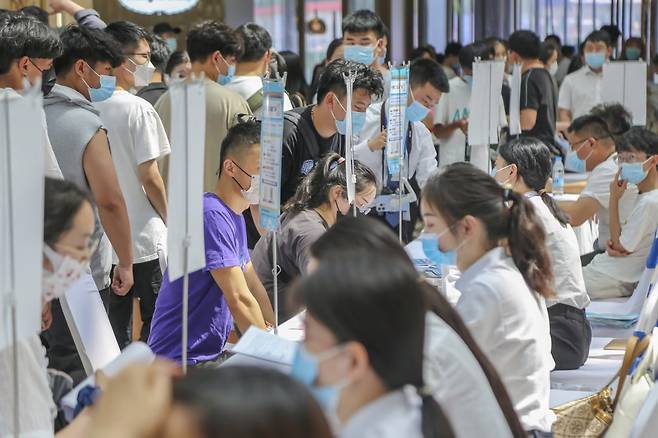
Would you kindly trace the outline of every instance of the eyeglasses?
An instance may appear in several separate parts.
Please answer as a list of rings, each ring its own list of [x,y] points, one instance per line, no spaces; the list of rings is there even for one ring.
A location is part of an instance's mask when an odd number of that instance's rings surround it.
[[[629,153],[631,154],[626,154],[622,155],[618,154],[615,158],[615,161],[618,165],[624,163],[633,163],[642,162],[646,161],[646,157],[641,157],[633,153]]]
[[[129,56],[137,57],[141,57],[141,58],[146,61],[143,63],[148,63],[151,59],[151,53],[148,52],[144,53],[124,53],[124,55]]]

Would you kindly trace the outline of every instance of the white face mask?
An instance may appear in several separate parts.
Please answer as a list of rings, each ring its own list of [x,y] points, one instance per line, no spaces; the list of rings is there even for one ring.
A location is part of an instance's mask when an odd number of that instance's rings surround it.
[[[50,246],[44,245],[44,254],[48,259],[53,267],[53,273],[44,269],[42,277],[42,295],[44,302],[48,302],[56,298],[61,298],[80,277],[83,271],[87,269],[88,263],[84,263],[67,256],[61,254],[48,247]]]
[[[128,58],[129,61],[135,65],[135,71],[133,72],[128,69],[126,69],[134,75],[134,85],[137,87],[142,87],[147,86],[150,82],[153,75],[156,69],[153,64],[149,61],[148,63],[140,65],[136,64],[132,59]]]
[[[558,70],[558,65],[557,61],[551,64],[548,69],[549,73],[553,76],[555,76]]]
[[[246,201],[251,205],[257,205],[259,202],[259,190],[260,180],[259,175],[252,175],[251,178],[251,184],[248,190],[241,190],[241,192]]]

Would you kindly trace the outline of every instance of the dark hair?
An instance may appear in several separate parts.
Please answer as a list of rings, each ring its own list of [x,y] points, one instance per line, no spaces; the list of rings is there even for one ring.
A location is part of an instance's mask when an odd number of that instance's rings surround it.
[[[560,54],[559,50],[559,46],[553,42],[549,40],[550,41],[545,41],[540,44],[539,59],[543,64],[547,65],[550,59],[554,53]]]
[[[508,41],[510,50],[517,53],[522,59],[536,59],[539,57],[540,45],[540,40],[536,33],[528,30],[518,30],[511,34]]]
[[[459,52],[459,61],[462,68],[472,69],[475,61],[478,57],[482,60],[490,60],[494,58],[495,54],[493,47],[482,41],[477,41],[463,47]]]
[[[353,33],[364,33],[372,31],[374,32],[377,38],[382,38],[385,33],[385,27],[383,22],[379,16],[373,11],[363,9],[355,11],[343,18],[342,25],[342,31],[343,35],[348,32]]]
[[[286,204],[284,211],[294,215],[304,210],[317,208],[329,200],[329,191],[335,186],[339,186],[347,192],[346,162],[339,154],[329,153],[320,160],[314,168],[301,182],[297,188],[295,195]],[[356,179],[355,188],[356,193],[360,193],[370,185],[376,185],[376,177],[370,168],[355,159],[354,164],[354,174]]]
[[[608,132],[614,137],[620,136],[631,128],[632,124],[632,117],[628,110],[620,103],[605,103],[597,105],[590,110],[590,115],[597,116],[606,123]]]
[[[280,53],[273,49],[271,51],[271,58],[269,64],[270,73],[275,77],[277,73],[282,77],[288,71],[288,67],[286,61]]]
[[[155,34],[151,34],[150,37],[151,63],[155,66],[156,70],[162,74],[164,74],[169,60],[172,53],[171,50],[163,38]]]
[[[561,49],[561,52],[564,57],[570,58],[574,56],[575,52],[575,47],[571,45],[563,45]]]
[[[643,127],[633,127],[621,136],[616,143],[616,148],[617,152],[628,152],[632,149],[643,152],[648,156],[658,155],[658,134],[655,133]]]
[[[186,51],[174,51],[169,58],[165,70],[166,74],[170,75],[175,68],[179,65],[191,61]]]
[[[495,248],[500,240],[507,239],[507,244],[515,264],[523,276],[529,288],[546,297],[552,296],[553,277],[550,258],[545,245],[545,233],[529,201],[524,196],[502,187],[490,176],[469,163],[456,163],[447,167],[443,173],[431,175],[424,188],[423,196],[429,204],[436,208],[448,224],[452,225],[467,215],[471,215],[480,220],[486,229],[490,246]]]
[[[346,217],[327,230],[310,248],[311,256],[321,263],[325,260],[334,256],[344,257],[356,248],[369,253],[378,253],[387,254],[390,264],[406,265],[411,269],[415,269],[407,253],[401,245],[391,229],[379,221],[366,217]],[[489,360],[479,347],[461,318],[452,305],[428,283],[421,281],[430,309],[456,332],[467,346],[479,364],[491,387],[510,428],[515,438],[525,437],[526,433],[520,423],[510,398],[497,372]]]
[[[628,59],[626,55],[626,49],[631,45],[635,45],[639,46],[640,52],[640,58],[645,57],[645,47],[644,43],[642,39],[638,37],[629,37],[624,43],[622,52],[619,60],[626,60]]]
[[[538,193],[555,218],[564,228],[569,222],[569,218],[559,206],[552,196],[545,191],[545,187],[552,172],[552,166],[551,153],[549,149],[541,140],[531,137],[526,137],[513,140],[500,146],[498,153],[504,159],[507,164],[512,164],[516,165],[517,171],[527,186]]]
[[[242,41],[244,48],[243,52],[238,59],[239,62],[250,62],[260,60],[272,46],[272,38],[268,31],[263,27],[255,23],[247,23],[236,28],[235,32]]]
[[[611,39],[612,41],[611,35],[607,32],[603,30],[597,30],[599,31],[594,31],[589,34],[584,41],[584,43],[588,42],[601,42],[605,43],[607,47],[611,47],[612,44]]]
[[[320,78],[317,93],[317,102],[321,102],[329,91],[333,92],[340,97],[344,96],[347,91],[344,79],[343,74],[352,71],[357,75],[353,86],[353,90],[362,89],[366,90],[370,94],[379,97],[383,95],[383,77],[379,72],[369,67],[359,63],[342,59],[337,59],[327,65]]]
[[[243,49],[242,41],[233,29],[227,25],[216,21],[204,21],[194,26],[188,33],[186,47],[191,62],[204,62],[214,51],[219,51],[223,57],[235,56],[237,59],[241,56]]]
[[[444,93],[449,92],[449,83],[444,71],[440,64],[433,60],[420,58],[413,61],[410,66],[410,84],[412,87],[423,86],[428,82],[434,88]]]
[[[300,93],[305,99],[309,99],[309,87],[306,81],[302,65],[301,58],[298,54],[291,51],[282,51],[279,53],[285,61],[287,68],[286,90],[290,93]]]
[[[122,64],[123,60],[122,50],[119,44],[110,34],[103,31],[82,26],[70,25],[61,35],[61,39],[63,47],[63,54],[54,60],[54,64],[55,70],[58,76],[66,74],[70,71],[76,61],[82,59],[92,68],[99,62],[109,62],[112,67],[115,68]]]
[[[343,42],[342,38],[337,38],[333,40],[332,40],[328,46],[326,53],[326,55],[325,60],[329,60],[333,55],[336,50],[343,44]]]
[[[75,216],[85,202],[91,204],[88,195],[75,184],[68,181],[46,177],[45,179],[44,200],[44,241],[47,245],[52,247],[60,238],[62,234],[68,231],[72,228]]]
[[[411,51],[410,58],[412,60],[423,59],[423,55],[428,54],[432,60],[436,61],[436,51],[434,47],[430,44],[425,44],[427,45],[422,45],[415,48]]]
[[[544,42],[549,42],[549,41],[555,44],[558,48],[558,49],[562,46],[562,42],[560,37],[558,35],[554,34],[549,34],[544,38]]]
[[[460,52],[462,48],[463,47],[461,43],[456,41],[450,41],[452,42],[448,42],[445,48],[444,52],[444,56],[459,56]]]
[[[579,117],[573,120],[568,128],[568,132],[572,133],[583,133],[598,140],[612,137],[605,120],[598,115],[588,114]]]
[[[307,307],[307,312],[330,330],[340,345],[352,341],[362,345],[367,352],[370,365],[389,391],[399,390],[407,385],[414,385],[422,399],[422,417],[421,426],[424,437],[455,437],[452,427],[434,398],[425,388],[423,376],[423,353],[425,334],[425,315],[428,309],[425,294],[418,281],[418,275],[413,267],[403,263],[391,263],[389,253],[371,253],[361,248],[353,248],[349,253],[331,257],[311,274],[301,279],[294,289],[293,295]]]
[[[493,49],[495,54],[495,46],[496,44],[500,44],[504,46],[506,50],[507,48],[508,50],[508,45],[507,41],[503,39],[498,37],[493,36],[485,39],[484,42]]]
[[[56,32],[35,18],[31,16],[21,14],[11,13],[0,16],[0,23],[0,58],[0,74],[4,74],[8,72],[13,62],[24,56],[32,58],[54,58],[61,53],[62,47],[60,40]]]
[[[234,153],[239,153],[243,151],[254,144],[260,143],[261,123],[254,119],[246,119],[248,120],[240,121],[229,129],[226,136],[221,143],[220,154],[220,158],[218,174],[221,175],[223,168],[223,164],[229,154]]]
[[[245,366],[229,366],[216,369],[191,369],[186,376],[173,382],[173,402],[189,409],[198,421],[200,431],[204,438],[227,437],[256,438],[274,438],[278,437],[303,438],[311,437],[328,438],[332,437],[329,425],[320,406],[303,384],[280,372],[269,368]]]
[[[618,26],[613,24],[610,24],[602,26],[600,30],[606,32],[608,35],[610,43],[611,42],[608,46],[612,45],[612,41],[616,44],[617,40],[621,34],[621,32]]]
[[[128,21],[116,21],[111,23],[105,28],[105,32],[111,35],[122,47],[125,53],[126,50],[134,50],[141,40],[144,40],[150,43],[150,36],[149,32],[133,23]]]
[[[47,26],[49,25],[49,17],[48,12],[41,8],[37,6],[27,6],[20,9],[19,11],[25,15],[34,17],[39,21]]]

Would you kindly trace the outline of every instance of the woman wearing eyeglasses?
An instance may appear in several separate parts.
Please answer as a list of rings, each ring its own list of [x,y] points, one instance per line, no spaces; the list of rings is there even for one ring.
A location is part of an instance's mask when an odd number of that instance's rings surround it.
[[[280,227],[276,234],[277,267],[280,271],[278,275],[278,291],[281,303],[286,292],[287,287],[294,278],[305,273],[310,257],[309,248],[328,228],[334,224],[339,216],[351,214],[353,206],[349,203],[347,194],[346,162],[340,155],[334,153],[326,155],[305,178],[298,187],[295,196],[291,198],[283,210]],[[252,262],[259,278],[267,290],[272,302],[274,289],[273,270],[273,240],[274,232],[270,232],[259,240],[252,254]],[[377,191],[375,174],[369,168],[358,161],[354,162],[356,208],[363,214],[368,213]],[[283,309],[279,309],[280,321],[289,316]]]

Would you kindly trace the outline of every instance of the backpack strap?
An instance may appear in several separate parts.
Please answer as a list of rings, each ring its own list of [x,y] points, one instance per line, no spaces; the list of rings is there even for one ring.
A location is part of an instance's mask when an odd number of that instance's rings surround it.
[[[284,113],[284,119],[296,127],[301,136],[301,140],[305,143],[311,155],[316,162],[320,159],[320,147],[314,134],[311,126],[303,120],[301,113],[309,107],[302,107],[300,108],[295,108]]]
[[[259,111],[263,104],[264,99],[264,95],[263,88],[261,88],[253,94],[247,99],[247,102],[253,114]]]

